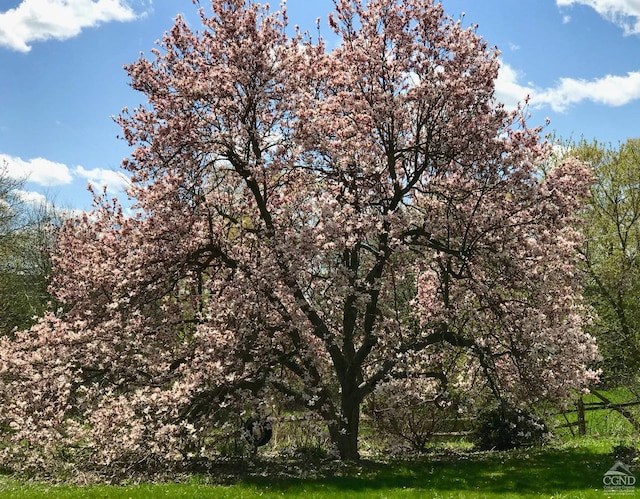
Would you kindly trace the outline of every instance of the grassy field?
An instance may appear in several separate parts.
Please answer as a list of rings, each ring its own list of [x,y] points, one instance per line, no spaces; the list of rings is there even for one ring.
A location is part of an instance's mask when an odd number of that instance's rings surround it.
[[[311,466],[302,462],[279,463],[280,473],[274,473],[268,462],[258,463],[250,472],[242,473],[225,485],[220,485],[220,478],[213,475],[192,476],[180,484],[146,484],[126,486],[94,486],[90,487],[50,486],[20,482],[10,477],[0,477],[0,498],[120,498],[125,499],[152,498],[223,498],[285,497],[310,499],[321,498],[409,498],[413,497],[436,498],[594,498],[619,497],[620,493],[607,493],[603,490],[602,479],[604,474],[615,462],[611,452],[613,441],[585,438],[560,446],[524,451],[439,453],[423,457],[419,460],[387,463],[365,462],[345,468],[336,473],[320,469],[320,475],[314,478],[296,478],[296,467]],[[282,471],[289,467],[289,478]]]
[[[598,435],[610,438],[624,440],[630,438],[634,433],[633,428],[629,422],[617,412],[613,410],[607,409],[605,410],[587,410],[585,413],[587,435]],[[613,402],[618,403],[623,403],[632,400],[636,400],[636,396],[623,388],[601,392]],[[569,413],[566,418],[558,416],[556,419],[556,424],[562,424],[568,422],[575,423],[577,420],[577,412]],[[582,397],[585,406],[595,403],[601,402],[595,395],[589,394]],[[556,428],[554,433],[562,437],[571,437],[571,432],[567,429],[562,429]],[[634,414],[636,418],[640,419],[640,407],[636,406],[628,409]],[[577,433],[577,426],[572,429]]]

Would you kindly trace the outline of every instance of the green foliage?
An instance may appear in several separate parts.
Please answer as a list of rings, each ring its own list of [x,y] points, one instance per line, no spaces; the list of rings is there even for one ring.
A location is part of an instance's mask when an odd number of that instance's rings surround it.
[[[592,167],[595,175],[595,181],[591,189],[591,197],[584,214],[586,222],[583,229],[586,239],[584,247],[586,284],[585,294],[589,302],[596,310],[598,318],[593,327],[602,357],[603,381],[609,386],[621,384],[637,385],[640,368],[640,139],[632,139],[616,148],[595,142],[589,143],[583,141],[571,147],[571,153]]]
[[[59,215],[51,208],[45,205],[35,206],[25,203],[19,194],[23,182],[9,176],[5,168],[0,167],[0,336],[30,327],[37,316],[41,315],[50,299],[47,289],[49,272],[51,268],[49,255],[55,236],[55,229],[59,224]]]

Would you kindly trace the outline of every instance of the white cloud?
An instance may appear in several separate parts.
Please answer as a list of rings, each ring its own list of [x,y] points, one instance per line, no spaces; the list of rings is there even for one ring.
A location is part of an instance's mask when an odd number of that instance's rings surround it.
[[[556,0],[557,5],[561,7],[577,4],[585,5],[594,9],[599,15],[621,27],[627,35],[632,34],[640,34],[640,0]]]
[[[63,220],[82,216],[83,210],[62,207],[56,204],[54,199],[45,194],[39,192],[20,190],[15,190],[14,192],[20,200],[33,210],[35,210],[35,214],[39,216],[51,216]]]
[[[29,204],[36,206],[42,206],[47,205],[48,201],[45,195],[37,192],[31,191],[17,190],[16,193],[19,198],[23,201]]]
[[[532,105],[539,107],[549,105],[553,110],[561,112],[566,110],[569,106],[584,101],[589,101],[610,106],[622,106],[640,98],[640,71],[636,72],[630,72],[625,76],[608,75],[594,80],[588,80],[568,78],[561,78],[559,84],[555,87],[536,93],[532,96]]]
[[[6,165],[8,174],[13,178],[19,179],[23,179],[45,186],[65,185],[71,183],[73,179],[69,168],[64,164],[55,162],[42,158],[37,158],[26,160],[4,154],[0,154],[0,166]]]
[[[535,108],[549,107],[557,112],[564,112],[571,106],[584,101],[588,101],[609,106],[622,106],[640,98],[640,72],[630,72],[623,76],[609,75],[592,80],[568,78],[561,78],[556,86],[544,89],[518,82],[521,75],[508,64],[502,63],[496,82],[496,99],[508,108],[513,109],[528,96],[530,97],[530,105]]]
[[[64,40],[78,35],[84,28],[93,27],[105,22],[116,21],[121,22],[134,20],[138,16],[125,0],[23,0],[17,7],[0,13],[0,45],[18,51],[27,52],[31,49],[30,42],[52,39]]]
[[[533,88],[518,83],[519,75],[517,71],[507,64],[502,61],[495,84],[495,94],[497,101],[502,103],[509,109],[513,109],[517,107],[518,103],[524,101],[527,96],[532,96],[535,91]]]
[[[129,187],[130,183],[129,179],[122,172],[113,170],[96,168],[88,170],[81,166],[75,167],[75,173],[82,177],[86,178],[90,184],[97,188],[108,186],[111,190],[124,192]]]

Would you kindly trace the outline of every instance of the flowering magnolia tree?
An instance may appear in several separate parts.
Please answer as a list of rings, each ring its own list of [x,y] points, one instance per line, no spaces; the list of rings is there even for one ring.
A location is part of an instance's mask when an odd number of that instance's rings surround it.
[[[63,309],[1,345],[1,419],[8,443],[2,450],[6,462],[40,465],[60,449],[79,449],[98,463],[169,460],[207,453],[201,444],[219,421],[216,415],[231,404],[248,403],[274,393],[322,417],[341,459],[357,459],[361,405],[368,395],[385,386],[421,386],[424,398],[444,397],[450,388],[481,379],[496,397],[518,403],[561,398],[593,378],[586,365],[596,356],[594,341],[582,331],[585,313],[574,273],[578,238],[574,216],[588,190],[591,174],[577,161],[568,160],[543,175],[540,168],[549,151],[516,112],[507,112],[493,97],[499,57],[472,30],[447,17],[432,0],[370,0],[365,7],[358,0],[338,0],[328,22],[340,41],[334,50],[304,34],[286,35],[287,16],[243,0],[212,0],[212,11],[201,9],[202,32],[193,32],[180,17],[149,59],[142,58],[127,68],[134,88],[146,96],[147,104],[118,117],[125,139],[137,149],[122,165],[133,178],[129,194],[136,203],[135,216],[126,216],[118,202],[98,195],[94,212],[65,225],[60,234],[52,290]]]

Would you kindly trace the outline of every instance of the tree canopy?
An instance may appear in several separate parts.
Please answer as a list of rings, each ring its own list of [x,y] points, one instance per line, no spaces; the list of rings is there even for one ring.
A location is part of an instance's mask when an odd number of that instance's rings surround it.
[[[44,312],[50,299],[47,290],[50,267],[49,251],[54,237],[54,226],[58,224],[59,219],[54,209],[45,205],[33,205],[25,201],[20,193],[25,181],[11,177],[5,165],[0,165],[0,335],[9,335],[16,331],[30,327]]]
[[[341,42],[333,49],[303,33],[288,36],[286,15],[243,0],[212,0],[210,10],[201,9],[202,31],[193,31],[181,17],[150,54],[127,67],[132,86],[146,97],[147,103],[118,117],[125,138],[136,150],[122,166],[132,177],[133,214],[128,216],[118,201],[97,195],[95,211],[65,224],[59,236],[52,289],[64,308],[0,347],[3,379],[1,419],[15,444],[2,451],[8,460],[36,463],[35,450],[54,452],[61,445],[83,445],[97,463],[152,462],[206,454],[206,437],[228,407],[246,408],[273,394],[322,418],[341,459],[357,459],[360,409],[364,399],[385,384],[419,380],[423,397],[443,397],[455,387],[481,384],[492,396],[521,405],[545,398],[559,399],[594,378],[587,365],[597,356],[594,341],[583,329],[586,318],[575,266],[581,238],[576,214],[589,190],[590,172],[581,162],[568,159],[543,176],[540,168],[550,152],[535,129],[527,127],[520,110],[508,112],[494,97],[499,55],[471,29],[446,16],[441,5],[428,0],[372,1],[337,0],[329,23]]]
[[[585,242],[584,249],[586,277],[586,296],[597,312],[599,319],[594,325],[602,357],[603,381],[610,386],[616,386],[621,383],[629,387],[638,387],[638,369],[640,365],[640,290],[640,257],[640,139],[631,139],[617,147],[583,141],[572,146],[572,153],[593,168],[596,178],[584,214],[586,222],[584,226]]]

